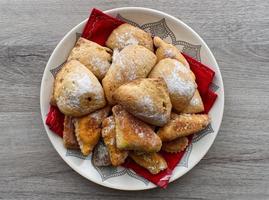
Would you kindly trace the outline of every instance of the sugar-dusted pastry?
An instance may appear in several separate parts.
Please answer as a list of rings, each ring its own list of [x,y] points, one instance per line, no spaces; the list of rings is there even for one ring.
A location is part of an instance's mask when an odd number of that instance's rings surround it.
[[[82,38],[79,38],[76,44],[72,50],[68,58],[68,62],[70,60],[77,60],[87,67],[96,77],[100,80],[104,77],[109,68],[111,64],[112,58],[111,53],[112,55],[112,50],[106,47],[104,47],[96,43],[81,37]]]
[[[73,122],[75,126],[75,133],[80,149],[83,154],[83,155],[87,155],[91,153],[94,147],[97,143],[101,135],[101,124],[104,119],[108,116],[111,109],[110,106],[107,106],[94,112],[89,114],[89,115],[79,118],[75,118],[74,117]]]
[[[204,111],[204,107],[203,102],[200,95],[198,90],[196,88],[196,90],[193,97],[192,98],[187,106],[183,109],[182,113],[199,113]]]
[[[167,164],[164,158],[158,153],[146,153],[134,152],[130,152],[130,154],[129,156],[139,165],[145,168],[152,174],[157,174],[161,171],[166,169],[167,168]]]
[[[153,41],[151,35],[151,34],[146,32],[141,29],[126,23],[121,25],[115,29],[113,31],[108,38],[105,45],[112,49],[118,49],[120,50],[129,45],[132,45],[137,44],[145,47],[151,51],[153,51]]]
[[[150,126],[145,123],[137,118],[130,114],[119,105],[117,105],[112,108],[113,115],[116,123],[116,142],[117,148],[121,149],[122,150],[134,150],[148,152],[158,152],[161,148],[162,143],[159,137],[155,133]]]
[[[107,166],[111,165],[110,157],[109,155],[108,148],[104,145],[103,141],[99,141],[97,145],[95,147],[93,151],[92,161],[94,166],[98,166],[99,167],[103,166]]]
[[[205,114],[184,114],[178,115],[173,113],[172,112],[170,121],[163,127],[160,128],[157,133],[163,142],[170,141],[171,141],[177,138],[187,136],[198,132],[202,130],[207,127],[210,121],[209,116]]]
[[[116,145],[116,138],[115,121],[113,116],[110,116],[103,120],[102,125],[102,137],[105,144],[107,146],[111,162],[113,166],[118,166],[122,164],[124,162],[128,155],[128,151],[124,150],[119,150]]]
[[[163,142],[162,145],[162,150],[169,153],[176,153],[182,151],[184,151],[188,145],[188,138],[186,137],[181,137],[179,138],[178,138],[168,142]]]
[[[59,72],[56,77],[54,84],[54,90],[53,95],[57,105],[61,112],[65,114],[65,115],[77,117],[85,115],[92,112],[105,106],[106,102],[103,89],[101,85],[98,80],[91,71],[78,61],[72,60],[67,62]]]
[[[111,105],[115,104],[112,99],[112,95],[117,88],[123,84],[135,79],[140,78],[146,78],[149,73],[155,64],[156,62],[156,55],[144,47],[139,45],[129,45],[119,52],[114,51],[113,60],[112,64],[102,82],[106,97],[108,101]]]
[[[65,116],[64,121],[63,139],[64,146],[68,149],[79,149],[79,147],[75,134],[74,126],[72,121],[72,117],[68,116]]]
[[[162,77],[165,81],[167,85],[171,101],[173,107],[176,111],[180,112],[186,107],[193,96],[197,87],[197,86],[194,79],[193,80],[192,72],[181,63],[177,60],[169,58],[165,58],[165,59],[160,60],[157,64],[152,70],[149,75],[149,77],[153,78],[154,77]]]
[[[170,118],[171,110],[172,107],[167,87],[165,81],[161,78],[140,78],[120,86],[113,94],[113,100],[118,104],[122,105],[125,110],[126,110],[138,118],[150,124],[158,126],[162,126],[167,123]]]
[[[155,47],[157,48],[156,53],[155,51],[158,61],[159,61],[165,58],[172,58],[177,60],[182,63],[182,64],[188,68],[189,68],[189,65],[187,61],[183,55],[181,54],[180,50],[176,48],[176,47],[171,44],[169,44],[164,41],[160,38],[156,36],[155,36],[153,40],[154,42]]]

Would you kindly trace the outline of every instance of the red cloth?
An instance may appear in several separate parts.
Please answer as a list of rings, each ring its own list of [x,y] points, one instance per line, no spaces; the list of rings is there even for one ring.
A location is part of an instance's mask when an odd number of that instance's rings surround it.
[[[89,39],[100,44],[100,45],[104,45],[107,38],[112,31],[121,24],[125,23],[113,17],[111,17],[96,9],[93,9],[88,21],[83,31],[82,37]],[[216,99],[217,95],[209,89],[209,87],[214,77],[214,73],[211,69],[199,62],[185,54],[184,55],[189,63],[191,69],[195,74],[199,92],[200,92],[205,108],[205,113],[208,113],[210,109],[213,105]],[[159,186],[163,188],[167,187],[170,178],[173,170],[177,165],[179,163],[185,152],[184,151],[174,154],[162,152],[161,153],[167,162],[169,168],[165,170],[156,175],[152,175],[145,169],[136,164],[135,162],[130,159],[122,166],[132,169],[138,174]],[[46,122],[52,131],[56,131],[58,135],[62,136],[63,124],[63,114],[61,114],[59,110],[51,106],[51,108]],[[191,141],[191,136],[189,139],[189,144]]]

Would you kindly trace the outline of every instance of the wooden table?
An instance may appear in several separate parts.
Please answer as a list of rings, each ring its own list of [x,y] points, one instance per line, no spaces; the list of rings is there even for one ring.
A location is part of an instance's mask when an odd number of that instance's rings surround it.
[[[88,1],[39,1],[29,0],[25,1],[4,0],[0,2],[0,127],[1,134],[0,141],[0,199],[96,199],[122,200],[130,199],[269,199],[269,69],[269,1],[255,0],[236,1],[206,0],[200,1],[190,0],[174,1],[157,0],[119,1],[113,0],[108,3],[94,0]],[[222,125],[218,136],[213,146],[201,162],[190,172],[170,185],[166,190],[157,189],[141,192],[125,192],[109,189],[95,184],[85,179],[72,170],[58,155],[50,143],[46,134],[41,120],[39,102],[40,83],[47,60],[58,42],[71,28],[87,17],[91,8],[96,7],[104,10],[110,8],[128,6],[132,5],[148,7],[164,11],[181,19],[196,30],[207,43],[213,52],[219,64],[223,77],[225,89],[225,110]]]

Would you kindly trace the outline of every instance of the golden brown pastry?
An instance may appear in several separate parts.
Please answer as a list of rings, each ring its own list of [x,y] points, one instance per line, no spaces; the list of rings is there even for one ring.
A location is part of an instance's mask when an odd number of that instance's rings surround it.
[[[196,88],[196,90],[193,97],[192,98],[187,106],[183,109],[182,113],[188,113],[190,114],[195,113],[199,113],[204,111],[204,106],[200,95],[198,90]]]
[[[111,53],[112,55],[112,50],[106,47],[104,47],[96,43],[81,37],[82,38],[79,38],[76,44],[72,50],[68,58],[68,62],[70,60],[77,60],[87,67],[99,80],[102,80],[109,68],[111,64],[112,58]]]
[[[202,130],[207,127],[210,121],[208,115],[204,114],[184,114],[178,115],[173,113],[172,112],[170,121],[163,127],[160,128],[157,133],[163,142],[170,141],[171,141],[177,138],[187,136],[198,132]]]
[[[129,156],[139,165],[145,168],[152,174],[157,174],[161,171],[166,169],[167,168],[167,164],[164,158],[158,153],[146,153],[134,152],[130,152],[130,154]]]
[[[135,79],[140,78],[146,78],[149,73],[155,64],[156,62],[156,56],[150,51],[144,47],[139,45],[129,45],[119,52],[114,51],[113,60],[112,64],[102,82],[106,97],[108,101],[111,105],[115,104],[112,99],[112,95],[117,88],[123,84]]]
[[[121,149],[122,150],[134,150],[148,152],[158,152],[161,148],[162,143],[159,137],[154,132],[151,127],[137,118],[130,114],[119,105],[117,105],[112,108],[113,115],[116,123],[116,142],[117,148]]]
[[[122,164],[124,162],[128,155],[128,151],[123,150],[119,150],[116,145],[116,138],[115,121],[113,116],[110,116],[103,120],[102,125],[102,134],[103,140],[108,149],[109,154],[111,162],[113,166],[118,166]]]
[[[160,38],[156,36],[155,36],[153,40],[154,42],[155,47],[157,48],[156,53],[155,51],[158,61],[159,61],[165,58],[170,58],[175,59],[182,63],[182,64],[188,68],[189,68],[189,65],[187,61],[183,55],[181,54],[180,50],[176,48],[176,47],[171,44],[169,44],[164,41]]]
[[[176,111],[180,112],[186,107],[193,96],[197,87],[196,83],[192,76],[192,72],[181,63],[177,60],[169,58],[165,58],[158,62],[157,64],[152,70],[149,75],[150,78],[162,77],[165,81],[167,85],[171,101],[173,107]]]
[[[143,30],[126,23],[121,25],[115,29],[113,31],[108,38],[105,45],[112,49],[118,49],[120,50],[129,45],[133,45],[137,44],[145,47],[151,51],[153,51],[153,43],[152,39],[151,34],[144,31]]]
[[[54,84],[54,90],[53,94],[56,101],[57,105],[61,112],[65,114],[65,115],[77,117],[85,115],[92,112],[105,106],[106,102],[103,89],[101,85],[97,79],[91,71],[87,69],[84,65],[79,62],[75,60],[71,60],[66,63],[57,75]]]
[[[72,121],[72,117],[68,116],[65,116],[64,121],[63,139],[64,146],[68,149],[75,149],[75,150],[79,149],[79,146],[75,135],[74,126]]]
[[[125,109],[132,114],[138,118],[150,124],[158,126],[162,126],[167,123],[170,118],[171,110],[172,107],[168,91],[166,84],[162,78],[140,78],[120,86],[113,94],[113,100],[118,104],[122,105],[124,109]]]
[[[181,137],[179,138],[178,138],[168,142],[163,142],[162,145],[162,150],[169,153],[175,153],[180,152],[185,150],[188,145],[188,138],[186,137]]]
[[[107,106],[94,112],[86,116],[79,118],[75,118],[74,117],[73,122],[75,126],[75,134],[81,151],[83,155],[89,155],[92,151],[95,146],[98,142],[101,135],[101,124],[104,119],[109,115],[110,110],[110,106]]]

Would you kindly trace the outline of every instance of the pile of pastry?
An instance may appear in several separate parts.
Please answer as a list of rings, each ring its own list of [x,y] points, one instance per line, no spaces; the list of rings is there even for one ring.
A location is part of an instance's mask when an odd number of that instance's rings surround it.
[[[204,129],[209,123],[209,117],[205,114],[197,114],[204,110],[203,103],[197,88],[195,77],[186,60],[178,49],[174,46],[165,42],[158,37],[154,37],[142,30],[129,24],[122,24],[112,32],[106,42],[106,47],[80,37],[76,43],[63,67],[56,76],[51,100],[51,104],[58,107],[65,116],[64,123],[63,142],[66,148],[80,150],[82,154],[86,156],[92,153],[98,143],[102,143],[104,148],[100,151],[107,151],[109,156],[109,162],[95,161],[96,165],[109,165],[118,166],[124,163],[126,158],[129,157],[154,175],[167,168],[167,164],[164,158],[158,153],[160,150],[171,153],[183,151],[188,145],[188,136]]]

